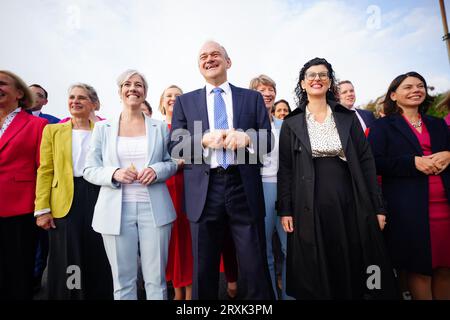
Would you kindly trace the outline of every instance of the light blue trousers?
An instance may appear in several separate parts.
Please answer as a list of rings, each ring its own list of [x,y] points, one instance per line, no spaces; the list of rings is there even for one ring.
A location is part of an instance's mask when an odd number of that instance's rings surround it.
[[[263,182],[263,190],[264,194],[266,215],[265,220],[265,227],[266,245],[268,264],[269,269],[275,296],[277,299],[277,286],[275,270],[275,264],[272,243],[274,232],[276,231],[280,241],[283,256],[282,273],[282,300],[291,299],[286,294],[285,290],[286,286],[286,249],[287,235],[285,231],[283,230],[280,219],[277,215],[275,207],[275,203],[277,199],[277,183]]]
[[[120,235],[108,235],[102,234],[107,256],[111,266],[114,288],[114,300],[137,300],[137,288],[138,250],[141,255],[141,262],[147,300],[167,300],[167,290],[165,276],[171,230],[172,224],[156,227],[149,203],[145,202],[130,202],[122,204],[121,226]]]

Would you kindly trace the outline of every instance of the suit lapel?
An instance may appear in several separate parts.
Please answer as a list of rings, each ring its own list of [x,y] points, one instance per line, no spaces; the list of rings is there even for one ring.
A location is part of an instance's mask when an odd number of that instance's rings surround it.
[[[28,123],[30,114],[29,116],[24,110],[21,110],[14,118],[10,125],[9,125],[7,129],[3,134],[0,139],[0,151],[2,150],[13,137],[21,131],[24,126]]]
[[[230,84],[231,91],[232,91],[233,111],[233,128],[239,128],[239,120],[241,112],[243,108],[241,106],[243,102],[243,95],[242,91],[238,88]]]
[[[291,125],[292,130],[296,136],[304,146],[309,154],[312,155],[311,145],[310,142],[309,135],[307,130],[306,117],[304,110],[303,108],[298,115],[299,116],[292,118],[296,120]]]
[[[154,151],[154,147],[156,143],[156,125],[152,122],[150,118],[145,117],[146,134],[147,142],[147,151],[146,166],[148,167],[152,158]]]
[[[391,118],[391,123],[394,127],[396,129],[406,138],[419,154],[423,154],[423,152],[420,146],[420,144],[417,138],[401,115],[393,115]]]
[[[117,141],[119,133],[119,128],[120,116],[111,120],[110,124],[108,125],[107,126],[110,132],[106,133],[108,134],[106,135],[110,137],[110,140],[108,140],[110,145],[108,149],[109,149],[109,156],[111,160],[112,163],[120,168],[120,164],[117,153]]]
[[[208,118],[208,114],[206,98],[206,87],[202,88],[204,89],[198,91],[197,94],[196,101],[196,105],[198,109],[203,126],[202,131],[203,129],[203,132],[210,129],[209,121]]]
[[[333,115],[335,120],[336,126],[342,145],[344,151],[348,150],[347,149],[350,132],[353,120],[353,117],[347,113],[340,112],[333,110]]]
[[[55,138],[55,143],[61,145],[62,157],[63,157],[62,161],[66,161],[68,166],[71,170],[72,175],[73,173],[72,148],[72,131],[73,125],[71,120],[70,120],[62,124],[61,124],[61,128],[59,136],[59,142],[58,140],[57,142]]]

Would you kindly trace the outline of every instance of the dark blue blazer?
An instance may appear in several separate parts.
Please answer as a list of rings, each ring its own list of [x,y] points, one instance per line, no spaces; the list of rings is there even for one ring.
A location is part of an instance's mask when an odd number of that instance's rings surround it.
[[[414,133],[401,115],[394,114],[375,121],[371,128],[368,138],[371,144],[376,163],[377,173],[382,176],[382,191],[387,204],[388,219],[385,231],[387,243],[393,263],[397,268],[428,275],[432,274],[430,233],[428,216],[429,200],[429,191],[428,176],[416,169],[414,157],[423,155],[419,142]],[[450,141],[449,130],[443,119],[422,115],[423,121],[430,135],[432,152],[436,153],[440,151],[450,151]],[[447,196],[450,200],[450,168],[448,167],[440,174]]]
[[[59,123],[60,119],[51,115],[47,114],[45,114],[41,112],[39,115],[39,117],[43,118],[48,120],[49,124],[52,124]]]
[[[371,111],[359,109],[355,109],[361,117],[363,120],[367,128],[371,127],[373,123],[376,119],[374,115]]]
[[[186,162],[184,169],[185,203],[187,216],[190,221],[195,222],[200,218],[204,208],[209,182],[210,166],[203,157],[201,140],[204,132],[210,128],[208,118],[206,96],[206,89],[202,88],[177,97],[173,112],[171,132],[171,140],[169,144],[169,151],[174,158],[182,157]],[[256,153],[250,154],[245,148],[245,162],[238,165],[249,207],[251,216],[242,218],[252,221],[265,216],[265,210],[260,171],[261,163],[258,154],[262,149],[270,152],[271,128],[267,111],[261,94],[256,91],[240,88],[230,85],[232,93],[233,105],[233,128],[245,130],[254,129],[254,134],[249,134]],[[265,133],[258,135],[259,129],[266,129]],[[198,130],[194,131],[196,125]]]

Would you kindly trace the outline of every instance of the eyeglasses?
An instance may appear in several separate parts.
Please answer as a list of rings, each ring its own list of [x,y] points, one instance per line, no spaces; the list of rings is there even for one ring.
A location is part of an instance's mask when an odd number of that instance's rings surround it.
[[[328,72],[322,72],[318,73],[314,72],[309,72],[311,73],[306,73],[305,78],[310,81],[311,81],[315,80],[318,75],[319,77],[319,79],[323,81],[326,80],[330,79],[329,78]]]

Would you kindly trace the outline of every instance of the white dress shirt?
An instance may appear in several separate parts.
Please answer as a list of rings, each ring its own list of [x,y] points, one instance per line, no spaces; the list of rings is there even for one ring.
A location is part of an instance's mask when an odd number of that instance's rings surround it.
[[[353,105],[352,107],[348,109],[351,110],[355,112],[361,125],[364,132],[366,131],[367,127],[363,119],[359,113],[357,112],[355,107]]]
[[[232,92],[228,80],[219,86],[223,91],[221,94],[223,99],[225,103],[227,116],[228,125],[229,129],[233,129],[233,107]],[[206,95],[207,109],[210,132],[215,132],[214,109],[214,94],[212,91],[215,87],[207,82],[206,87]],[[210,168],[216,168],[219,166],[217,160],[217,150],[211,150],[211,157]],[[210,151],[209,148],[205,148],[204,152],[204,156],[207,157]],[[234,164],[234,157],[232,163],[230,164]]]

